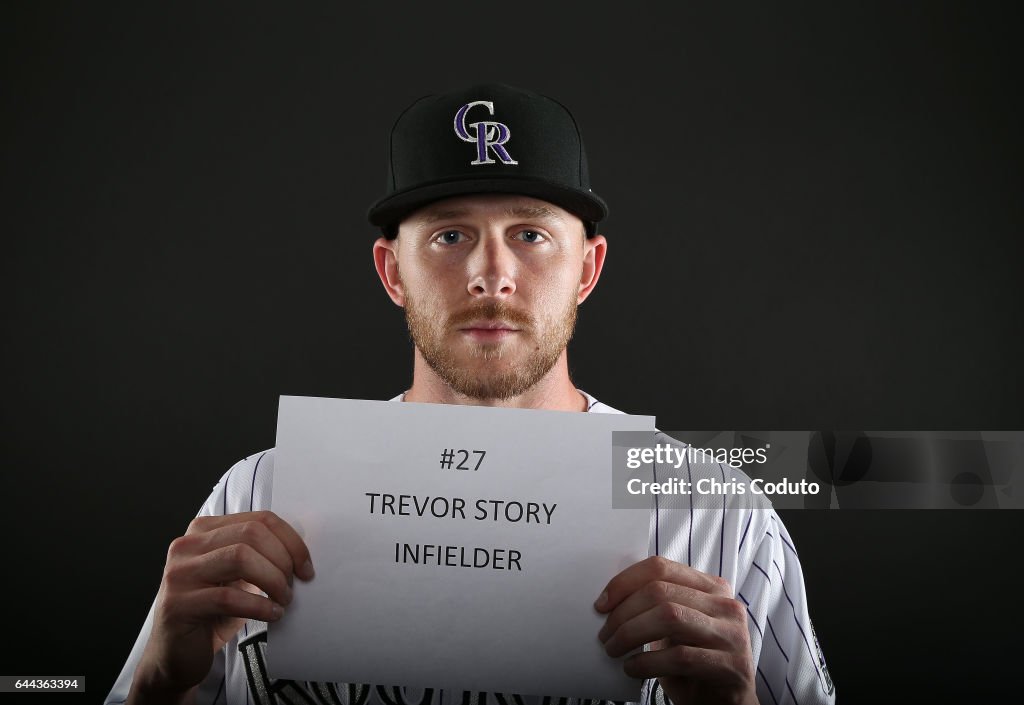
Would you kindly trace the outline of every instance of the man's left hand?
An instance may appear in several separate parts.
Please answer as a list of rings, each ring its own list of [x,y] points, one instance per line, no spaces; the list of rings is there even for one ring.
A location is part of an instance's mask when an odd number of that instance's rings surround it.
[[[727,580],[655,555],[628,567],[610,581],[594,607],[608,618],[598,635],[610,657],[620,657],[647,644],[652,644],[652,650],[635,654],[624,661],[626,675],[639,678],[658,678],[663,689],[674,705],[687,705],[691,703],[757,703],[754,671],[745,605],[733,597],[733,589]]]

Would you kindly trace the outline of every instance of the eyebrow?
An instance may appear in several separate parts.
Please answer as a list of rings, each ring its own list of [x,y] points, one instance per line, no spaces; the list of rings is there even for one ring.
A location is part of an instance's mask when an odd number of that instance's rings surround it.
[[[549,218],[561,221],[563,220],[562,216],[548,206],[522,206],[520,207],[510,207],[505,210],[505,214],[510,217],[529,219],[536,219]]]
[[[506,208],[502,214],[508,217],[533,220],[546,218],[564,222],[564,218],[558,213],[549,207],[545,206],[520,206]],[[466,209],[443,209],[439,210],[427,211],[416,219],[425,224],[431,224],[439,221],[459,219],[472,213]]]
[[[439,221],[457,219],[467,215],[468,211],[464,209],[446,209],[442,210],[427,211],[415,219],[425,224],[430,224]]]

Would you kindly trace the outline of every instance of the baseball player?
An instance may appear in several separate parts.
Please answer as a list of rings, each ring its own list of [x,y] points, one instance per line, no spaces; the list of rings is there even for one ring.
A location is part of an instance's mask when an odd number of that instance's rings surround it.
[[[369,211],[369,221],[383,232],[373,247],[374,264],[387,295],[404,310],[415,347],[412,387],[391,401],[470,404],[620,414],[574,386],[568,372],[566,345],[573,332],[577,307],[590,295],[600,278],[608,245],[596,226],[608,214],[606,205],[590,188],[587,162],[577,122],[566,108],[550,98],[504,85],[484,85],[418,100],[399,117],[390,134],[387,193]],[[809,619],[802,573],[792,540],[768,502],[724,496],[660,496],[651,516],[650,556],[594,587],[594,609],[605,618],[597,637],[628,675],[644,679],[644,703],[833,703],[834,689]],[[343,703],[347,705],[461,705],[551,703],[553,698],[393,687],[387,684],[309,683],[268,679],[264,651],[267,626],[289,609],[293,581],[314,578],[309,550],[295,530],[271,511],[274,449],[242,459],[224,474],[184,535],[171,543],[158,595],[107,703]],[[727,469],[718,463],[686,461],[685,471],[691,484],[708,477],[725,482]],[[679,443],[661,434],[657,441]]]

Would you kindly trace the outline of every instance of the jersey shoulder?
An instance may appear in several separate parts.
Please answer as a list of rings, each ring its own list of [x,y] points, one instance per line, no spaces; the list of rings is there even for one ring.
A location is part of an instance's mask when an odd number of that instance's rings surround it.
[[[200,516],[224,515],[244,512],[269,510],[272,497],[274,462],[274,449],[271,448],[248,456],[235,463],[223,474],[199,512]]]

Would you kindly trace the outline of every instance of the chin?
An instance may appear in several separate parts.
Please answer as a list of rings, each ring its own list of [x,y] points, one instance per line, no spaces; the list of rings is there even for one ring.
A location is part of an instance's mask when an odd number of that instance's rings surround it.
[[[505,342],[497,342],[493,343],[471,343],[464,348],[465,353],[460,355],[460,362],[476,367],[482,361],[488,364],[508,360],[514,357],[516,353],[515,346]]]
[[[482,378],[490,376],[501,376],[515,369],[519,366],[508,350],[494,349],[475,350],[473,355],[467,359],[461,361],[460,367]]]

